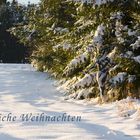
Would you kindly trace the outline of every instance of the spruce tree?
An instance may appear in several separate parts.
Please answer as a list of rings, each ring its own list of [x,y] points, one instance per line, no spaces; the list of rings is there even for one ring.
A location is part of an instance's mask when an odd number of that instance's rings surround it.
[[[129,0],[125,1],[121,0],[108,0],[82,1],[70,0],[72,1],[60,0],[42,0],[39,6],[33,6],[28,9],[25,14],[28,20],[26,25],[17,27],[15,33],[19,34],[22,41],[28,44],[32,47],[33,51],[31,59],[32,64],[39,70],[44,71],[48,71],[52,73],[52,75],[59,76],[67,86],[66,88],[68,92],[68,98],[74,98],[81,99],[101,96],[102,101],[122,99],[128,96],[131,96],[139,98],[140,94],[139,80],[140,78],[140,58],[139,54],[140,38],[140,17],[139,19],[140,4],[138,0]]]

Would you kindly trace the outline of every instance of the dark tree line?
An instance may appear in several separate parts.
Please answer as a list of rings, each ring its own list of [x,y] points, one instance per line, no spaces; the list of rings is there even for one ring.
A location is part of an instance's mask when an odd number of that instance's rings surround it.
[[[19,24],[23,24],[24,15],[23,14],[23,9],[24,11],[26,7],[20,5],[14,0],[13,1],[12,3],[6,2],[6,0],[2,0],[4,1],[0,1],[0,62],[5,63],[23,63],[27,62],[26,58],[28,57],[28,53],[27,48],[23,43],[20,43],[20,41],[8,31],[8,29],[15,26]]]
[[[8,32],[1,28],[0,31],[0,58],[1,62],[6,63],[22,63],[26,62],[25,58],[27,54],[27,50],[25,46],[23,44],[19,43],[17,38],[12,35]]]

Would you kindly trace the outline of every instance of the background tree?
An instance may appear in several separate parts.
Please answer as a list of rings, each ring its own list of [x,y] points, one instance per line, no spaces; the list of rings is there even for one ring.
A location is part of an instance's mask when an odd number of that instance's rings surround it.
[[[23,20],[23,11],[25,7],[21,5],[20,5],[14,0],[13,1],[12,3],[11,3],[4,1],[1,3],[0,10],[0,58],[1,62],[8,63],[16,63],[25,62],[26,52],[27,49],[23,44],[19,43],[17,38],[9,33],[8,30],[9,28],[17,26],[17,24],[22,24]]]

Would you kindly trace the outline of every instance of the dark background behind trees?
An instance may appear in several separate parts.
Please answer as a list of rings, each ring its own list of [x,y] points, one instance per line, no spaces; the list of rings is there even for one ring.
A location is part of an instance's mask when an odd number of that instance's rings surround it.
[[[23,10],[25,10],[25,7],[21,5],[20,5],[14,0],[13,1],[12,3],[6,2],[6,0],[1,0],[0,3],[0,62],[7,63],[23,63],[27,62],[26,57],[28,57],[27,47],[22,43],[20,43],[18,39],[15,36],[11,35],[9,31],[7,30],[10,28],[17,25],[18,24],[23,24],[23,20],[24,16],[23,14]]]

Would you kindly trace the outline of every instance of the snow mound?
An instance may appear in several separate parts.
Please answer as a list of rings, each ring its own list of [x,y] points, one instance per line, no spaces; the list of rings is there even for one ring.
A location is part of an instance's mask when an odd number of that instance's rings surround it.
[[[140,120],[140,101],[135,99],[133,99],[129,97],[128,98],[121,100],[116,103],[117,108],[117,112],[119,116],[124,117],[129,117],[135,120]]]

